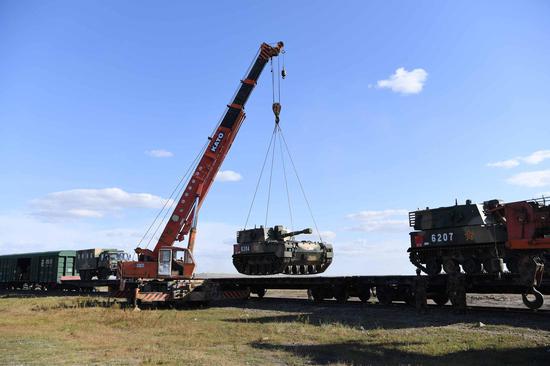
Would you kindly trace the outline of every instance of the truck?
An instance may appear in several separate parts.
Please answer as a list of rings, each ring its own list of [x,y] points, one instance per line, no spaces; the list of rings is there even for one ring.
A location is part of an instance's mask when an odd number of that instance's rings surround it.
[[[92,248],[94,249],[76,250],[76,267],[81,279],[85,281],[90,280],[96,275],[98,279],[103,280],[107,279],[112,275],[117,275],[117,265],[119,261],[130,260],[130,255],[121,250],[117,249],[110,249]]]

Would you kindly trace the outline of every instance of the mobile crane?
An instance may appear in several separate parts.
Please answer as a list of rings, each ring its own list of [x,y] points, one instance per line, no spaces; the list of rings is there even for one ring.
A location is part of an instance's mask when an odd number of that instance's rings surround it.
[[[193,252],[197,230],[198,212],[245,118],[244,108],[265,66],[273,57],[277,57],[283,50],[283,41],[273,46],[263,42],[256,57],[239,87],[215,131],[209,138],[209,142],[177,203],[153,250],[138,247],[135,251],[138,257],[137,261],[120,261],[118,277],[121,281],[121,288],[127,282],[139,283],[134,299],[153,302],[181,298],[192,290],[193,284],[188,280],[192,279],[195,267]],[[277,121],[280,111],[280,103],[273,103],[273,110]],[[182,242],[188,236],[187,248],[174,246],[174,242]]]

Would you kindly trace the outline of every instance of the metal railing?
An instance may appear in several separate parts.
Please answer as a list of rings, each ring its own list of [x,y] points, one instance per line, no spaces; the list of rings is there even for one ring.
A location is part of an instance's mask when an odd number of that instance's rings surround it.
[[[415,212],[409,212],[409,225],[410,227],[414,227],[415,226],[416,214]]]

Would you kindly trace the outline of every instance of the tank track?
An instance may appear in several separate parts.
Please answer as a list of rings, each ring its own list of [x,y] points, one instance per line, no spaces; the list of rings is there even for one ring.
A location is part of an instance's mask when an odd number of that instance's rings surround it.
[[[321,264],[297,264],[293,263],[291,258],[282,259],[273,255],[247,255],[245,256],[233,256],[233,263],[239,273],[249,275],[270,275],[283,273],[289,275],[309,275],[323,273],[331,263],[330,259]]]
[[[462,265],[467,274],[471,274],[494,273],[496,271],[486,268],[486,264],[480,264],[476,271],[469,271],[464,266],[464,262],[469,259],[474,258],[481,263],[484,261],[499,258],[494,254],[495,244],[486,244],[446,247],[438,246],[427,248],[409,250],[410,254],[410,262],[423,272],[429,275],[435,275],[440,273],[441,269],[445,270],[445,267],[435,271],[427,264],[431,260],[435,260],[440,267],[445,260],[452,260],[456,262],[458,271],[460,271],[458,264]],[[531,251],[530,252],[518,253],[506,249],[503,244],[499,244],[497,248],[499,254],[502,256],[507,268],[510,273],[522,275],[531,276],[532,268],[531,262],[543,261],[545,277],[550,275],[550,256]],[[461,256],[461,260],[457,259]]]

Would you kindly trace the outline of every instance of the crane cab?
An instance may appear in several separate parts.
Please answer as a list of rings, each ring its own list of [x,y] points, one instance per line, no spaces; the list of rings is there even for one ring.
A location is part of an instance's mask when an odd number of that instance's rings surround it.
[[[163,278],[167,277],[176,279],[181,278],[191,278],[194,271],[195,263],[191,252],[188,248],[174,247],[161,247],[159,251],[158,260],[158,269],[157,273],[159,277]]]
[[[120,278],[133,279],[151,279],[155,278],[164,279],[188,279],[192,278],[195,266],[195,262],[191,251],[187,248],[168,246],[159,248],[156,260],[153,255],[144,255],[145,260],[133,261],[123,261],[119,263]]]

